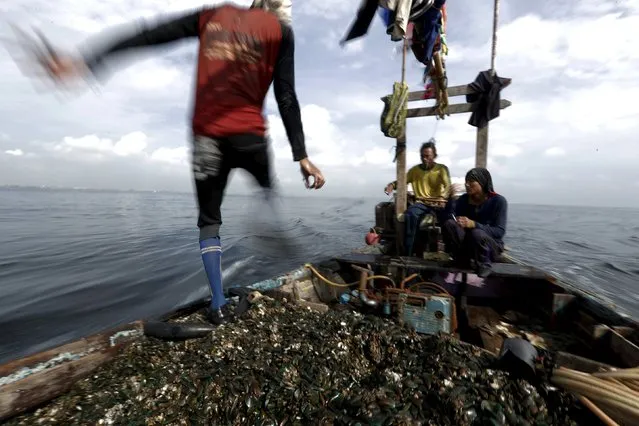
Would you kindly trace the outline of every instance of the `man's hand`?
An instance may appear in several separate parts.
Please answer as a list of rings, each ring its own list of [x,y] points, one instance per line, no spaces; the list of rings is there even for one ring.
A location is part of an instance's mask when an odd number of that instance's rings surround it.
[[[466,217],[461,216],[463,217],[457,217],[457,223],[463,228],[474,228],[475,226],[475,222]]]
[[[42,64],[53,79],[59,82],[67,82],[72,80],[81,78],[88,73],[88,69],[83,61],[69,57],[59,56],[61,57],[48,57]]]
[[[385,194],[387,195],[391,194],[394,189],[394,185],[391,183],[389,183],[385,188]]]
[[[325,184],[325,180],[320,170],[305,157],[304,159],[300,161],[300,170],[303,176],[306,188],[311,189],[319,189]],[[313,182],[311,185],[309,182],[309,177],[313,176]]]

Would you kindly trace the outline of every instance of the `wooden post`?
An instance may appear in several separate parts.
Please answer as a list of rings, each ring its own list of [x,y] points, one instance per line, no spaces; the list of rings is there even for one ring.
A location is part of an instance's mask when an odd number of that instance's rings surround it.
[[[407,122],[404,125],[404,131],[396,140],[396,179],[397,181],[395,207],[396,213],[396,218],[399,218],[405,211],[407,207],[407,192],[406,169],[406,128]],[[406,64],[406,60],[408,41],[404,37],[403,44],[402,65],[401,82],[405,83]],[[403,227],[399,226],[398,230]]]
[[[476,148],[476,167],[487,167],[488,143],[489,126],[488,124],[484,127],[477,129]],[[494,7],[492,40],[491,59],[491,74],[494,75],[495,71],[496,48],[499,11],[499,0],[494,0]]]

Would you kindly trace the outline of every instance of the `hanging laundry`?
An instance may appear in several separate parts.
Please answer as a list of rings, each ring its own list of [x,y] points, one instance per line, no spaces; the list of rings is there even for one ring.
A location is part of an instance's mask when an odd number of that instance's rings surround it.
[[[386,26],[386,30],[387,34],[391,35],[391,40],[396,42],[402,40],[407,32],[408,22],[419,18],[434,4],[442,0],[362,0],[355,19],[347,34],[340,42],[342,46],[347,42],[363,36],[366,34],[375,15],[376,10],[379,8],[379,14]]]
[[[432,7],[427,10],[414,21],[413,40],[411,48],[417,60],[430,68],[432,60],[432,54],[436,51],[436,46],[442,27],[442,9],[445,5],[445,0],[435,0]]]
[[[364,36],[367,32],[377,9],[379,5],[378,0],[362,0],[355,19],[348,33],[340,42],[342,46],[347,42],[358,38]]]
[[[379,6],[386,9],[393,11],[393,22],[388,24],[387,31],[387,35],[390,30],[391,41],[399,41],[403,39],[405,35],[410,16],[412,1],[410,0],[379,0]]]
[[[404,82],[395,82],[393,86],[393,91],[391,95],[383,98],[384,108],[380,118],[380,127],[385,136],[392,138],[397,138],[405,132],[409,89],[408,85]]]
[[[499,117],[500,113],[500,92],[503,87],[501,80],[496,73],[492,75],[490,70],[479,72],[475,80],[468,86],[476,92],[466,95],[466,102],[476,104],[468,123],[473,126],[480,128],[484,127],[493,119]]]
[[[377,10],[378,10],[378,14],[387,29],[387,34],[390,34],[392,31],[392,27],[394,23],[394,18],[395,12],[391,10],[382,7],[378,7]]]
[[[433,66],[431,69],[430,75],[435,87],[436,105],[436,113],[439,118],[443,119],[446,115],[450,115],[448,112],[448,94],[447,90],[448,86],[448,81],[446,73],[445,64],[443,60],[442,53],[441,51],[436,51],[433,56]]]
[[[429,76],[425,85],[425,90],[424,95],[422,99],[426,100],[431,99],[435,99],[436,97],[436,88]]]
[[[436,0],[413,0],[411,8],[410,21],[415,21],[420,17],[429,9],[434,6]]]

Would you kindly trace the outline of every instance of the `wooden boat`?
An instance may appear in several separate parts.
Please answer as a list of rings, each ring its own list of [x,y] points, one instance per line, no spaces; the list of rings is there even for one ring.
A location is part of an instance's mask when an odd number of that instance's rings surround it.
[[[431,224],[423,227],[419,257],[398,256],[394,249],[401,238],[402,213],[406,208],[406,134],[397,137],[397,173],[398,191],[395,203],[380,203],[376,208],[375,232],[380,235],[382,244],[364,247],[347,254],[331,258],[317,265],[307,265],[283,275],[252,284],[248,288],[276,298],[285,298],[318,311],[328,311],[335,303],[357,301],[365,311],[383,315],[394,314],[423,333],[448,333],[493,353],[499,353],[506,338],[521,335],[534,344],[556,353],[557,365],[588,373],[639,366],[639,326],[635,320],[616,311],[615,307],[572,284],[505,254],[493,267],[492,275],[484,279],[477,277],[472,271],[460,269],[450,264],[438,251],[439,227]],[[0,365],[0,421],[33,409],[65,393],[79,380],[115,358],[133,342],[154,334],[158,324],[181,319],[207,306],[209,300],[199,300],[157,318],[125,324],[54,348]],[[473,112],[473,104],[448,105],[448,98],[474,93],[469,85],[440,88],[446,114]],[[477,165],[485,167],[487,155],[487,126],[477,131]],[[434,107],[408,109],[408,117],[443,115],[439,104]],[[424,100],[424,92],[408,93],[408,101]],[[507,100],[500,100],[502,110],[512,104]],[[502,87],[508,86],[512,80],[501,78]],[[404,48],[404,64],[406,55],[406,42]],[[409,284],[415,278],[419,283]],[[493,44],[493,70],[495,53]]]
[[[498,352],[505,337],[512,335],[525,335],[534,343],[560,353],[558,361],[561,365],[588,372],[616,367],[639,367],[639,327],[635,321],[616,312],[614,308],[592,295],[579,290],[572,284],[558,279],[540,269],[517,261],[507,256],[494,266],[494,273],[483,281],[468,271],[456,269],[444,261],[384,255],[380,247],[370,246],[314,265],[307,265],[284,275],[250,285],[250,289],[278,298],[284,297],[318,310],[328,310],[343,294],[352,292],[349,287],[336,287],[325,282],[351,282],[371,273],[364,265],[369,265],[374,274],[392,276],[397,283],[413,272],[421,274],[422,279],[440,286],[454,298],[458,328],[449,330],[460,338],[492,352]],[[5,420],[20,413],[31,410],[68,391],[74,383],[117,356],[133,341],[145,338],[145,325],[152,321],[168,321],[184,317],[207,305],[208,300],[199,300],[161,317],[127,324],[4,364],[0,366],[0,420]],[[453,314],[441,317],[441,313],[424,311],[423,317],[441,329],[443,323],[452,319]],[[373,280],[364,288],[371,288],[384,280]],[[384,309],[379,305],[369,310]]]

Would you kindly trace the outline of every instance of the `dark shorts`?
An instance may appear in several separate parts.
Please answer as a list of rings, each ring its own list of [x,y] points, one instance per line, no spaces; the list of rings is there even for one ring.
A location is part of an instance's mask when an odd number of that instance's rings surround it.
[[[222,223],[221,214],[221,206],[230,171],[235,168],[242,168],[249,172],[256,180],[259,187],[271,189],[273,184],[267,138],[250,134],[245,134],[222,138],[214,138],[195,134],[193,138],[192,163],[192,169],[199,209],[198,221],[197,225],[200,230],[200,240],[219,236],[219,228]]]

